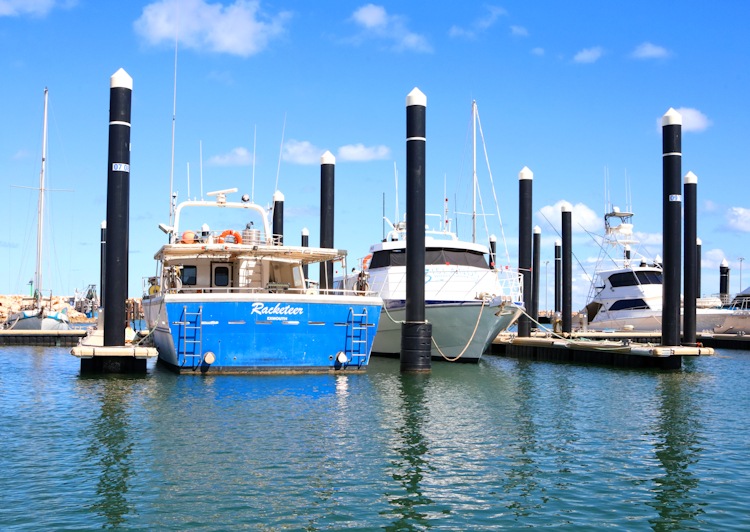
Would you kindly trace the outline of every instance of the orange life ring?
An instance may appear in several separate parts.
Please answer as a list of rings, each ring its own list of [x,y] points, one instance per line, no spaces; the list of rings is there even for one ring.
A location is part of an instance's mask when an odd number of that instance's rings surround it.
[[[362,270],[365,270],[369,268],[370,263],[372,259],[372,254],[367,254],[362,260]]]
[[[221,234],[218,238],[218,243],[224,243],[225,237],[230,236],[234,237],[234,244],[242,244],[242,237],[238,231],[228,229],[221,233]]]
[[[180,242],[186,244],[191,244],[195,242],[195,233],[192,231],[186,231],[182,234]]]

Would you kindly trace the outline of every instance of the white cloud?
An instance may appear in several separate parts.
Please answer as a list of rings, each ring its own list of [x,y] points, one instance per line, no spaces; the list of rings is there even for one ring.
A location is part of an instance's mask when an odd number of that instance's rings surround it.
[[[362,30],[359,39],[378,39],[390,43],[393,50],[398,51],[409,50],[419,52],[431,52],[432,48],[425,37],[409,30],[406,25],[405,17],[388,14],[383,6],[368,4],[355,10],[351,18]]]
[[[638,59],[653,59],[666,58],[670,56],[670,52],[666,49],[648,42],[644,42],[637,47],[631,54],[631,57]]]
[[[56,8],[68,9],[73,7],[77,4],[77,0],[0,0],[0,17],[5,16],[20,16],[27,15],[43,17]]]
[[[450,37],[472,39],[476,37],[478,33],[485,31],[494,25],[501,16],[508,15],[505,9],[495,6],[486,6],[487,13],[473,21],[469,28],[465,28],[455,25],[450,28],[448,33]]]
[[[720,266],[722,261],[726,259],[726,255],[721,249],[715,248],[707,251],[702,249],[701,264],[701,269],[718,270]]]
[[[726,212],[727,226],[732,230],[742,232],[750,232],[750,209],[739,207],[732,207]]]
[[[367,147],[360,143],[358,144],[350,145],[346,145],[339,148],[337,158],[343,161],[349,161],[362,162],[367,161],[388,159],[390,156],[390,150],[387,146],[381,145]]]
[[[299,141],[291,139],[284,144],[282,152],[282,159],[293,164],[310,165],[320,163],[320,157],[325,152],[308,141]]]
[[[697,109],[687,108],[678,108],[677,111],[682,115],[683,121],[682,128],[683,132],[698,132],[703,131],[709,127],[712,123],[706,116]]]
[[[719,206],[716,202],[707,199],[703,203],[703,211],[707,213],[711,213],[716,212],[719,210]]]
[[[511,25],[511,34],[515,36],[520,36],[525,37],[529,36],[529,32],[528,31],[525,27],[513,25],[512,27]]]
[[[252,162],[252,155],[245,147],[237,147],[232,149],[229,153],[213,156],[207,161],[207,165],[214,166],[249,166]]]
[[[578,63],[594,63],[603,56],[604,52],[603,47],[594,47],[581,50],[574,57],[574,61]]]
[[[545,54],[545,50],[543,48],[539,47],[536,47],[531,50],[531,54],[534,55],[538,56],[542,56]]]
[[[696,109],[680,107],[675,109],[682,117],[682,132],[702,132],[712,125],[710,119],[700,111]],[[662,117],[657,118],[657,127],[658,131],[662,131]]]
[[[153,45],[164,43],[172,45],[177,37],[180,47],[247,57],[258,53],[267,47],[270,41],[284,33],[286,23],[291,16],[291,12],[280,12],[274,16],[268,16],[261,12],[259,0],[238,0],[227,6],[217,3],[210,3],[205,0],[161,0],[150,4],[144,8],[141,17],[134,22],[135,31]]]
[[[635,231],[633,234],[635,240],[637,240],[640,245],[645,246],[662,246],[663,242],[663,238],[661,233],[648,233]]]
[[[552,224],[558,233],[561,231],[562,219],[561,208],[564,204],[572,212],[571,221],[571,230],[575,233],[579,233],[587,231],[595,233],[603,233],[603,218],[598,215],[590,208],[581,202],[573,205],[569,202],[564,200],[560,200],[553,205],[542,207],[540,210],[543,220]]]

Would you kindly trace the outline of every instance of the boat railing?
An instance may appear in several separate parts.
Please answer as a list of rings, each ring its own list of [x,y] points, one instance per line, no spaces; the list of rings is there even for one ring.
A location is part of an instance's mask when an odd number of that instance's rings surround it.
[[[143,289],[143,297],[154,297],[163,293],[172,294],[272,294],[280,293],[304,295],[328,295],[373,296],[378,294],[368,287],[361,287],[343,288],[339,287],[328,289],[319,288],[316,284],[310,284],[304,288],[292,287],[289,283],[275,282],[270,282],[263,286],[234,287],[230,286],[222,287],[204,287],[184,285],[163,287],[159,285],[157,277],[146,277],[142,279]]]
[[[219,231],[211,230],[185,231],[175,237],[175,243],[182,244],[194,244],[198,243],[211,244],[232,243],[250,245],[281,245],[283,241],[283,235],[277,234],[266,235],[259,229],[246,228],[241,230],[229,229]]]
[[[509,269],[501,269],[497,270],[497,277],[501,287],[503,299],[512,302],[522,302],[524,289],[523,284],[523,277],[521,273],[516,270]]]

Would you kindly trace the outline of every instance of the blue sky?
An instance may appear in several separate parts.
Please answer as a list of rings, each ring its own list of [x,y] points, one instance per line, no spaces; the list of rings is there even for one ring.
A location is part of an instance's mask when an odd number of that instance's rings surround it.
[[[405,98],[415,86],[427,95],[427,212],[440,214],[445,194],[460,237],[471,239],[470,217],[471,203],[470,101],[476,99],[503,226],[500,230],[481,143],[478,172],[488,231],[506,239],[512,266],[517,264],[518,174],[525,165],[534,173],[534,223],[542,227],[543,260],[552,260],[561,202],[573,205],[574,252],[580,264],[575,274],[574,309],[584,305],[598,250],[588,231],[601,235],[606,182],[610,201],[623,207],[631,202],[639,238],[651,256],[661,253],[661,117],[671,106],[683,113],[683,175],[692,170],[698,177],[699,210],[698,233],[703,242],[703,294],[717,293],[719,264],[725,257],[732,269],[731,291],[740,290],[740,257],[750,254],[749,145],[750,37],[746,29],[750,4],[742,2],[711,4],[696,1],[572,2],[385,2],[181,0],[111,2],[96,0],[0,0],[0,191],[5,231],[0,237],[0,293],[25,293],[34,269],[35,220],[41,149],[43,89],[49,89],[48,216],[44,287],[62,295],[99,281],[99,234],[106,212],[109,77],[122,67],[133,77],[129,292],[135,297],[141,294],[141,278],[155,272],[154,254],[165,238],[156,225],[168,221],[176,43],[177,47],[174,188],[182,199],[199,196],[203,192],[236,186],[262,204],[270,203],[276,187],[285,195],[285,240],[297,244],[303,226],[310,230],[310,245],[319,244],[319,156],[328,149],[336,156],[335,244],[357,258],[383,236],[382,214],[395,219],[397,172],[400,210],[405,211]],[[551,304],[552,263],[542,271],[541,309]],[[750,286],[750,267],[741,283]]]

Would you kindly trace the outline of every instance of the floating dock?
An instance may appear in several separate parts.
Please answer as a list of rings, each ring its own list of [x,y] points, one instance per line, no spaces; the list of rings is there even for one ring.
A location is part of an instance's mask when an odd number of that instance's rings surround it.
[[[157,348],[147,345],[137,343],[127,344],[123,346],[103,346],[103,333],[102,329],[96,329],[80,341],[80,343],[71,349],[70,354],[80,359],[82,372],[108,372],[112,373],[133,372],[145,372],[147,361],[158,356]]]
[[[81,338],[85,337],[87,333],[85,329],[74,329],[53,331],[31,330],[20,330],[11,329],[7,330],[0,330],[0,345],[5,346],[16,346],[20,345],[33,346],[60,347],[68,347],[77,345]]]
[[[714,348],[707,347],[664,346],[634,343],[633,333],[629,333],[631,337],[618,339],[596,339],[577,337],[566,338],[547,336],[518,337],[509,335],[496,338],[492,345],[492,353],[510,357],[542,361],[566,362],[623,367],[669,369],[680,369],[683,356],[705,356],[714,354]]]

